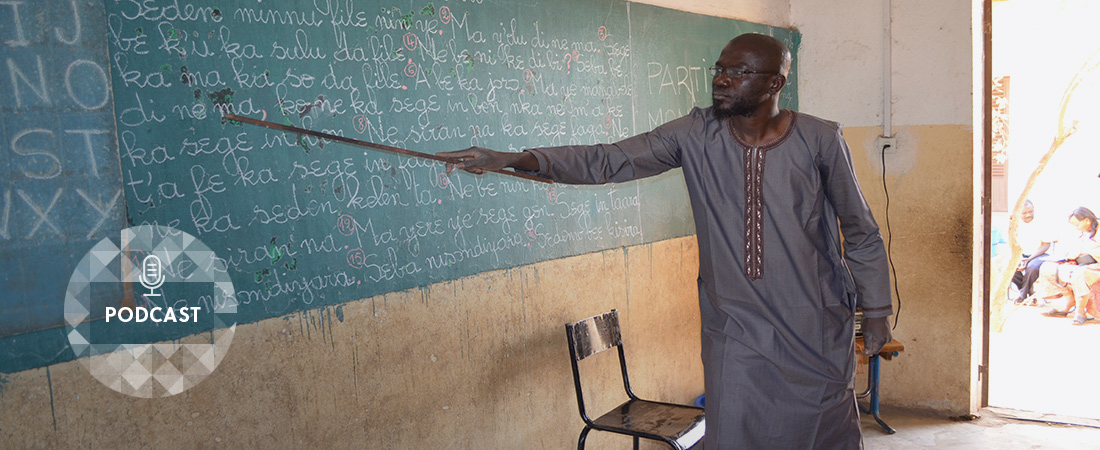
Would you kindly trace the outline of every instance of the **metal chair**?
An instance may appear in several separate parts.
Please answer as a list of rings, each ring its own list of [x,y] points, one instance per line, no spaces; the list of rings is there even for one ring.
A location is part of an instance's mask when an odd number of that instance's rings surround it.
[[[692,446],[704,436],[705,422],[703,409],[698,407],[643,400],[638,398],[630,388],[617,311],[613,310],[572,324],[566,324],[574,380],[580,414],[585,424],[578,441],[578,449],[584,449],[587,434],[593,429],[633,436],[634,449],[638,449],[639,437],[661,441],[678,450],[683,450]],[[612,347],[617,347],[624,388],[629,400],[594,420],[590,419],[585,408],[578,366],[578,362]]]

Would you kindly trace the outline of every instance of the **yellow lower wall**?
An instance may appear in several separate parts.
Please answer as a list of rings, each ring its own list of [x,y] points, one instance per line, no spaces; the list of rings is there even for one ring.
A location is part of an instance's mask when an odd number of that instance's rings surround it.
[[[581,429],[563,324],[616,308],[620,311],[633,387],[641,397],[689,404],[703,390],[696,283],[698,259],[694,236],[555,260],[509,270],[490,272],[458,280],[238,326],[230,351],[216,371],[196,387],[173,397],[145,400],[119,394],[96,381],[79,360],[5,376],[0,391],[0,448],[51,447],[141,448],[191,448],[224,445],[234,448],[572,448]],[[614,352],[606,352],[582,364],[582,374],[609,381],[590,384],[590,410],[604,412],[622,400]],[[629,446],[630,441],[596,432],[589,435],[590,447]]]
[[[882,401],[888,404],[929,409],[952,415],[969,414],[971,393],[971,341],[972,306],[973,130],[963,125],[927,125],[894,128],[894,134],[898,139],[897,152],[885,155],[886,188],[883,187],[883,156],[875,148],[875,138],[882,133],[880,127],[850,127],[843,130],[852,151],[853,162],[865,196],[872,208],[885,240],[892,233],[892,256],[901,300],[900,317],[893,336],[904,344],[905,350],[899,357],[882,365]],[[889,231],[886,218],[886,191],[889,195]]]

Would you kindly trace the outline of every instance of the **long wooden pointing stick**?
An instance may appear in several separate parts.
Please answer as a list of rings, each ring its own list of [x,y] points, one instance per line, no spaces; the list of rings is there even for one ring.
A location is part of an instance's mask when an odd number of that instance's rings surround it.
[[[373,143],[337,135],[262,120],[254,119],[233,114],[226,114],[225,118],[227,119],[283,131],[303,134],[334,141],[415,157],[424,158],[453,164],[461,162],[457,159],[409,150],[391,146]],[[546,183],[554,183],[549,179],[513,171],[501,170],[489,170],[493,172]]]

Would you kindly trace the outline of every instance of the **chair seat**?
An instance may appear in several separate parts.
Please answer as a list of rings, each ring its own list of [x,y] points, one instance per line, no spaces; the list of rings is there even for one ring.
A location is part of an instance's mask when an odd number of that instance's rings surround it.
[[[587,434],[593,429],[633,436],[634,448],[638,448],[640,438],[663,441],[677,450],[688,449],[696,444],[705,434],[704,409],[683,405],[642,400],[631,390],[628,375],[617,310],[612,310],[565,326],[570,352],[572,370],[580,415],[586,424],[578,439],[578,450],[584,450]],[[578,362],[612,348],[616,348],[620,365],[624,390],[630,400],[607,413],[592,421],[586,411],[578,366]]]
[[[632,433],[641,433],[666,437],[676,442],[683,448],[689,448],[701,439],[705,431],[704,410],[697,408],[643,400],[630,400],[592,421],[597,427],[609,430],[623,430]]]

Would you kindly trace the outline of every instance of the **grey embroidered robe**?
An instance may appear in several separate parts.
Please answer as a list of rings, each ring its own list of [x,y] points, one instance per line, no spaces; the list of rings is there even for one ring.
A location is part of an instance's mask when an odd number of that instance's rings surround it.
[[[710,108],[695,108],[686,116],[617,143],[532,149],[543,175],[565,183],[592,184],[627,181],[682,167],[692,207],[700,253],[699,285],[707,424],[705,443],[707,449],[818,448],[861,448],[858,414],[854,394],[853,314],[857,297],[867,317],[883,317],[892,313],[886,257],[879,229],[858,186],[848,148],[836,123],[793,111],[787,135],[767,149],[754,149],[764,157],[755,163],[762,173],[745,167],[753,152],[735,137],[727,121],[716,120]],[[761,199],[762,210],[746,234],[746,179]],[[747,276],[746,249],[754,241],[761,246],[758,278]]]

